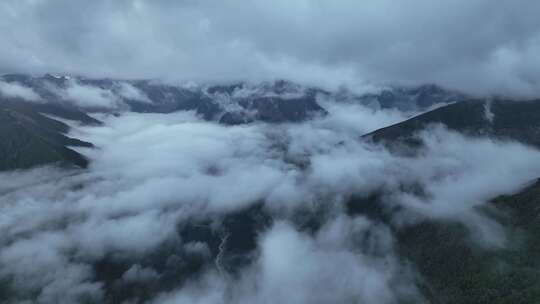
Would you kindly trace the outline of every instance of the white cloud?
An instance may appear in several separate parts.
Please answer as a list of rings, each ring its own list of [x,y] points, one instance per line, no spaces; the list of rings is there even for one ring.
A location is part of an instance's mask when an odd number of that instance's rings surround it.
[[[68,84],[67,88],[63,89],[58,89],[58,93],[65,99],[82,108],[89,108],[106,109],[117,108],[121,106],[121,102],[115,94],[109,90],[104,89],[94,86],[86,85],[78,83],[76,80],[71,80]]]
[[[178,225],[193,217],[200,218],[213,217],[260,202],[276,217],[277,224],[260,236],[253,264],[243,269],[238,279],[224,280],[209,266],[200,280],[190,281],[182,288],[159,296],[160,301],[198,303],[219,303],[230,297],[239,303],[255,303],[256,298],[269,302],[345,302],[354,299],[368,303],[393,303],[403,290],[416,294],[410,280],[400,280],[398,273],[407,273],[394,255],[392,232],[385,225],[343,215],[343,202],[353,194],[366,195],[384,189],[383,204],[399,204],[407,211],[395,215],[394,222],[405,225],[416,218],[441,219],[468,223],[474,238],[489,246],[504,246],[504,231],[475,211],[475,207],[500,194],[516,191],[540,173],[540,152],[516,143],[466,137],[438,127],[419,135],[427,144],[417,157],[400,156],[361,140],[360,135],[400,119],[401,114],[390,111],[377,111],[350,104],[336,105],[327,115],[301,124],[268,125],[263,123],[229,127],[200,120],[194,113],[150,114],[126,113],[118,117],[103,116],[104,126],[77,128],[72,135],[95,144],[98,149],[81,149],[92,161],[88,170],[70,171],[48,168],[0,174],[0,179],[9,181],[0,185],[0,277],[13,277],[19,300],[34,294],[45,303],[57,301],[61,289],[70,289],[75,297],[85,294],[100,298],[107,289],[93,275],[91,270],[95,262],[110,257],[129,263],[125,277],[155,277],[149,267],[161,275],[160,270],[144,264],[166,242],[179,242],[180,250],[210,258],[209,250],[202,244],[192,243],[182,244],[177,235]],[[318,232],[310,234],[292,227],[291,218],[297,211],[318,206],[331,210],[331,215]],[[403,191],[403,186],[420,185],[426,195]],[[356,241],[367,235],[374,238],[367,247]],[[329,287],[336,292],[332,293],[317,293]],[[405,288],[395,288],[396,279]]]
[[[38,102],[42,102],[41,98],[32,88],[26,87],[16,83],[11,83],[5,82],[0,80],[0,96],[11,98],[18,98],[23,99],[27,101]]]
[[[121,82],[119,85],[118,95],[126,99],[133,100],[145,103],[151,103],[150,99],[142,92],[138,89],[132,85],[126,82]]]

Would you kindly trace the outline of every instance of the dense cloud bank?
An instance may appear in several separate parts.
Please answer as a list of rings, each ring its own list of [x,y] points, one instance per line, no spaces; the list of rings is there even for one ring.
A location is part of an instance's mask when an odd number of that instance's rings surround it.
[[[32,89],[21,85],[16,83],[8,83],[0,80],[0,97],[9,98],[19,98],[27,101],[36,102],[42,101],[41,97]]]
[[[280,78],[327,87],[346,85],[358,91],[383,83],[415,84],[436,82],[449,87],[480,94],[506,94],[524,96],[539,96],[540,62],[537,55],[540,50],[540,4],[533,0],[505,0],[494,3],[488,0],[431,1],[425,0],[404,1],[378,0],[360,1],[306,1],[302,0],[256,1],[152,1],[148,0],[92,1],[53,0],[49,1],[23,0],[5,0],[0,5],[0,33],[4,40],[0,52],[0,73],[35,73],[58,72],[100,77],[159,78],[204,82],[249,80],[256,81]]]
[[[425,145],[416,155],[396,154],[359,136],[403,119],[403,114],[389,110],[376,111],[359,105],[335,103],[326,107],[330,115],[299,124],[253,124],[229,127],[203,121],[193,113],[151,114],[125,113],[118,117],[103,115],[104,126],[76,127],[71,135],[94,143],[96,149],[79,149],[93,161],[87,170],[67,170],[50,167],[0,174],[0,292],[13,302],[32,299],[42,303],[100,302],[110,298],[111,289],[123,286],[131,290],[144,290],[146,300],[158,303],[264,303],[277,302],[300,303],[395,303],[399,300],[421,301],[415,269],[396,254],[393,229],[425,218],[461,222],[468,226],[472,242],[487,247],[506,246],[504,229],[477,211],[476,207],[497,195],[515,191],[540,174],[540,152],[516,143],[464,137],[438,126],[419,134]],[[222,215],[260,205],[273,219],[256,232],[256,249],[250,253],[249,263],[232,271],[221,263],[228,236],[218,223],[210,223],[220,236],[219,253],[214,252],[210,243],[190,241],[179,233],[179,228],[193,221],[219,219]],[[345,212],[345,202],[353,196],[365,197],[374,193],[382,194],[380,204],[400,207],[388,223]],[[169,280],[169,269],[192,264],[204,261],[196,275],[183,280],[176,275]],[[325,210],[319,219],[320,227],[312,231],[298,224],[297,215]],[[110,261],[123,266],[116,276]],[[160,286],[170,281],[177,282],[171,286]]]

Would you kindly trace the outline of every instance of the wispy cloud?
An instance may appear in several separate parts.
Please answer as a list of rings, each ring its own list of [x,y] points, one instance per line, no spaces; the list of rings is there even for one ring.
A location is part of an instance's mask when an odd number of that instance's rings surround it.
[[[27,101],[36,102],[44,102],[41,98],[32,88],[23,86],[19,84],[15,83],[11,83],[5,82],[0,80],[0,96],[10,98],[19,98]]]

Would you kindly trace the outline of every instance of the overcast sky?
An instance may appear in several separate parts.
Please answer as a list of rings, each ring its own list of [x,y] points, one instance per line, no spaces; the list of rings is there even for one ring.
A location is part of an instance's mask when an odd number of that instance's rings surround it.
[[[463,0],[443,1],[421,0],[278,0],[228,1],[192,0],[173,1],[127,0],[1,0],[0,5],[0,34],[3,43],[0,52],[0,73],[20,72],[41,74],[47,72],[130,78],[160,78],[206,82],[246,80],[254,81],[281,78],[330,87],[345,85],[358,89],[369,83],[400,83],[411,84],[432,82],[471,92],[536,96],[540,94],[540,0]]]

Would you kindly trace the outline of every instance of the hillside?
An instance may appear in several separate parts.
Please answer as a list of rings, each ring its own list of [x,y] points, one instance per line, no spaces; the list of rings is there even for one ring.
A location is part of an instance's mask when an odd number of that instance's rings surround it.
[[[52,163],[57,163],[65,165],[76,165],[80,167],[86,167],[88,162],[85,157],[68,147],[71,146],[92,147],[90,143],[71,138],[65,135],[68,131],[70,127],[63,123],[45,116],[36,111],[29,105],[15,100],[0,100],[0,171],[4,170],[21,169]]]
[[[536,147],[540,147],[540,102],[536,100],[527,101],[497,100],[490,101],[478,100],[470,100],[452,104],[430,111],[407,120],[375,131],[365,136],[372,139],[376,142],[385,142],[391,145],[397,141],[414,141],[414,134],[432,124],[444,124],[448,129],[472,136],[488,136],[499,139],[512,139]]]

